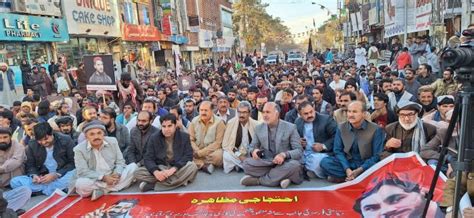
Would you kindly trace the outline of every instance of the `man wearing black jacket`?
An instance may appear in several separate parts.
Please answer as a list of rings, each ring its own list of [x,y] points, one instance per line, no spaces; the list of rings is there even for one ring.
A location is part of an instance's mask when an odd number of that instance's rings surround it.
[[[52,195],[56,189],[63,190],[67,188],[71,179],[75,173],[74,168],[75,170],[74,154],[73,150],[74,144],[73,140],[68,136],[58,133],[54,133],[48,122],[37,124],[34,128],[35,140],[30,141],[26,153],[27,158],[25,170],[26,170],[27,176],[21,176],[13,178],[10,183],[12,188],[16,188],[22,186],[27,186],[34,192],[41,192],[46,195]]]
[[[142,192],[153,190],[158,191],[164,191],[173,189],[193,181],[197,173],[198,169],[196,165],[193,161],[193,149],[192,149],[189,135],[177,129],[177,122],[176,117],[172,114],[168,114],[160,118],[161,124],[161,130],[151,136],[149,141],[146,146],[148,151],[144,154],[144,162],[145,166],[138,169],[135,173],[136,180],[141,181],[139,187]]]

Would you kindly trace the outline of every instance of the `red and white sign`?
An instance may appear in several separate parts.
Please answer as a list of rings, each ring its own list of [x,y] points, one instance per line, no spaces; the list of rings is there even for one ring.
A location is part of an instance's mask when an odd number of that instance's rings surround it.
[[[429,30],[431,23],[432,5],[431,1],[425,0],[417,0],[416,3],[415,13],[416,17],[416,31],[420,31]]]
[[[427,165],[414,153],[392,155],[378,163],[354,180],[346,183],[321,188],[309,189],[285,190],[277,189],[269,191],[220,191],[198,192],[152,193],[115,193],[104,196],[98,200],[93,202],[88,198],[82,198],[78,196],[67,196],[56,193],[27,212],[21,217],[158,217],[247,217],[251,216],[320,217],[383,217],[390,214],[400,217],[421,217],[424,204],[423,196],[429,188],[434,172],[433,168]],[[430,205],[427,217],[437,217],[441,212],[434,201],[439,202],[442,197],[442,189],[445,183],[445,177],[441,176],[434,194],[434,200]],[[393,200],[395,195],[397,200]]]

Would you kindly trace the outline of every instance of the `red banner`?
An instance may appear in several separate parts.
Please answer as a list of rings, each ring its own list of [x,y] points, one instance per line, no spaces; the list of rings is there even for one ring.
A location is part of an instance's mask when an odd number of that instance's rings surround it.
[[[124,217],[244,217],[252,216],[329,217],[383,217],[391,215],[397,217],[420,217],[424,206],[423,194],[428,190],[434,171],[431,167],[426,165],[420,158],[413,153],[394,155],[380,162],[353,181],[317,189],[305,190],[239,191],[233,191],[177,193],[116,193],[105,196],[94,202],[75,196],[67,197],[62,195],[58,192],[26,213],[21,217],[101,217],[107,215],[111,217],[117,216]],[[434,201],[440,201],[445,179],[443,175],[437,185]],[[428,217],[437,217],[442,215],[435,202],[431,202]]]
[[[122,24],[123,40],[128,41],[159,41],[161,38],[161,34],[158,29],[157,27],[152,26],[138,25],[126,24]]]

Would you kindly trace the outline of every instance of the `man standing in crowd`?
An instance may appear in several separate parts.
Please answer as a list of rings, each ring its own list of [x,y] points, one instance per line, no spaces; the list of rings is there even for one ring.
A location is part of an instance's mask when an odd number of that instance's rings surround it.
[[[257,125],[254,136],[248,150],[251,155],[251,157],[244,160],[242,165],[246,175],[241,179],[240,183],[245,186],[256,186],[260,185],[273,187],[278,185],[285,190],[291,183],[300,184],[303,182],[302,171],[300,160],[302,156],[302,149],[299,138],[300,138],[295,125],[282,120],[280,120],[280,109],[278,105],[272,102],[265,104],[263,111],[264,123]]]
[[[229,121],[226,126],[226,130],[224,134],[225,139],[222,144],[223,150],[223,163],[224,173],[228,173],[235,169],[238,173],[242,168],[242,162],[248,155],[247,147],[252,141],[252,137],[255,133],[255,128],[259,123],[250,117],[251,107],[250,103],[246,101],[242,101],[237,108],[237,112],[238,116],[230,120]]]
[[[199,108],[199,116],[193,119],[189,127],[189,133],[194,153],[194,161],[198,167],[198,168],[207,173],[212,174],[215,167],[222,167],[222,159],[223,155],[222,144],[224,133],[226,128],[224,122],[218,117],[212,113],[213,109],[212,103],[208,101],[203,101]]]
[[[162,126],[160,131],[152,135],[146,146],[147,150],[144,156],[144,163],[145,167],[140,168],[134,173],[138,181],[142,181],[139,186],[140,190],[144,192],[152,190],[157,191],[164,191],[173,189],[191,183],[195,178],[198,171],[197,165],[193,162],[193,150],[191,146],[190,138],[188,134],[178,129],[176,117],[171,113],[160,118],[160,122]]]
[[[321,162],[321,167],[326,175],[328,175],[328,181],[338,183],[353,180],[380,160],[380,155],[383,150],[384,134],[382,129],[375,124],[364,119],[365,118],[366,106],[361,101],[356,101],[349,104],[348,109],[348,121],[339,124],[334,141],[334,156],[324,158]]]
[[[60,133],[54,133],[52,127],[46,122],[37,124],[34,128],[35,140],[31,141],[26,151],[26,163],[25,168],[27,175],[13,178],[10,183],[13,189],[22,186],[27,186],[34,192],[40,192],[48,196],[54,193],[56,189],[63,190],[67,189],[71,180],[75,174],[75,168],[73,148],[75,144],[71,138]]]

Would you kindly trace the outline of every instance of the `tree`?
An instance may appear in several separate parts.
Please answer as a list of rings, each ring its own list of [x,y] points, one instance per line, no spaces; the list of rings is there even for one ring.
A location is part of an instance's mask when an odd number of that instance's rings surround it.
[[[259,0],[240,0],[233,5],[234,15],[233,13],[234,32],[238,33],[240,38],[244,40],[247,47],[247,51],[252,51],[255,49],[260,49],[260,44],[265,43],[266,47],[271,50],[274,50],[276,46],[281,47],[292,42],[289,29],[283,23],[280,18],[269,15],[266,11],[268,4],[264,4]]]

